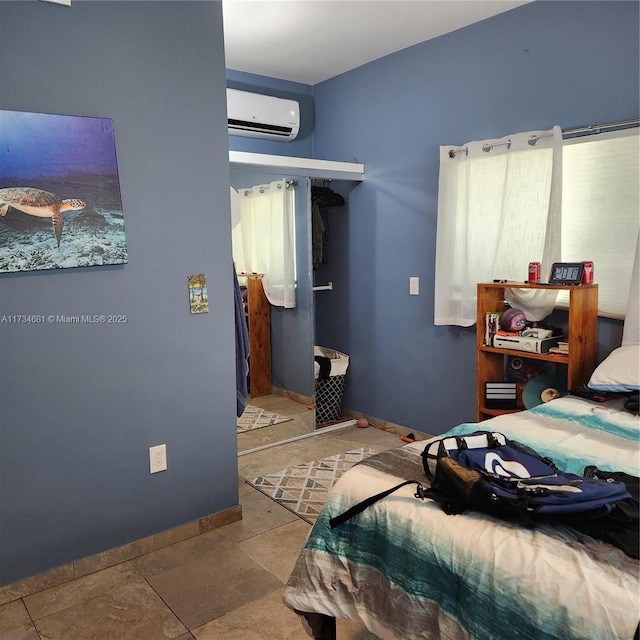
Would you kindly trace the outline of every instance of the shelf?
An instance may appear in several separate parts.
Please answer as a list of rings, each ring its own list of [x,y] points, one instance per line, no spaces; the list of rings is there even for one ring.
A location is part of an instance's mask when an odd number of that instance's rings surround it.
[[[512,356],[533,359],[567,365],[569,362],[569,356],[561,354],[556,355],[547,353],[543,354],[518,350],[497,348],[484,345],[478,348],[479,350],[484,352],[500,354],[504,356]]]
[[[233,167],[269,173],[285,174],[291,176],[306,176],[311,178],[345,180],[350,181],[363,181],[365,170],[364,164],[316,159],[255,153],[251,152],[229,151],[229,160]]]
[[[518,282],[508,282],[504,283],[481,283],[477,286],[481,286],[485,288],[493,288],[502,289],[509,288],[532,289],[557,290],[583,290],[591,288],[598,288],[597,284],[564,285],[552,285],[543,283],[537,284],[533,284]]]
[[[485,382],[504,380],[505,357],[516,357],[563,365],[562,375],[566,377],[566,384],[568,389],[580,386],[587,383],[596,365],[597,347],[597,323],[598,285],[552,285],[509,282],[505,283],[481,283],[477,285],[477,330],[476,335],[477,421],[519,410],[487,409],[484,405]],[[525,351],[492,347],[484,344],[485,322],[485,314],[491,312],[503,312],[506,308],[505,289],[565,290],[569,292],[569,303],[567,325],[564,332],[569,346],[569,354],[542,354]]]

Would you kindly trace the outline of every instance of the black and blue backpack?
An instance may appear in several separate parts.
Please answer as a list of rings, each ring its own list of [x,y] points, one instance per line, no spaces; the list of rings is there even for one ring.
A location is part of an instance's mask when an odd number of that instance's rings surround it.
[[[417,484],[415,497],[433,499],[447,514],[454,515],[469,510],[477,510],[526,525],[548,522],[559,522],[617,545],[629,555],[637,558],[637,549],[638,513],[638,495],[632,496],[623,480],[635,480],[632,476],[618,473],[608,474],[589,472],[582,476],[559,470],[551,459],[540,456],[537,452],[497,432],[477,431],[466,435],[445,437],[429,442],[422,453],[422,463],[430,486],[426,487],[420,481],[408,480],[355,505],[347,511],[331,519],[330,526],[334,528],[406,484]]]
[[[550,458],[544,458],[528,447],[510,440],[500,433],[479,431],[468,435],[443,438],[429,443],[422,454],[423,466],[432,487],[416,491],[419,497],[429,497],[438,502],[447,513],[455,514],[473,508],[501,515],[513,516],[526,523],[560,519],[564,520],[598,518],[610,514],[617,502],[632,499],[625,484],[619,481],[609,481],[594,477],[585,477],[559,470]]]

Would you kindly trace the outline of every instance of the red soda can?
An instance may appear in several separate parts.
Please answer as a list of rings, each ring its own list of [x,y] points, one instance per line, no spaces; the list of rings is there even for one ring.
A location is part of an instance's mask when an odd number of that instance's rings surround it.
[[[528,277],[527,282],[531,284],[539,284],[541,275],[541,262],[530,262],[528,266]]]
[[[593,284],[594,280],[594,265],[593,261],[583,261],[583,269],[582,284]]]

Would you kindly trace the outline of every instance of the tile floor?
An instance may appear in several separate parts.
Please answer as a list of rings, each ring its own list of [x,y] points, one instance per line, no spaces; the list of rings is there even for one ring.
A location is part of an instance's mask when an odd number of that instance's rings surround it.
[[[242,452],[253,448],[270,444],[301,435],[311,433],[315,430],[315,414],[310,403],[299,401],[277,394],[271,394],[254,398],[250,398],[248,402],[269,412],[277,413],[290,418],[289,421],[266,428],[260,428],[238,434],[238,450]]]
[[[143,556],[0,606],[0,640],[304,640],[307,636],[298,617],[281,602],[281,592],[310,528],[308,524],[251,487],[243,480],[271,471],[363,446],[379,451],[402,445],[398,437],[381,429],[349,427],[343,430],[324,434],[239,457],[239,490],[243,513],[242,520]],[[338,622],[338,640],[375,640],[361,625],[345,620]]]

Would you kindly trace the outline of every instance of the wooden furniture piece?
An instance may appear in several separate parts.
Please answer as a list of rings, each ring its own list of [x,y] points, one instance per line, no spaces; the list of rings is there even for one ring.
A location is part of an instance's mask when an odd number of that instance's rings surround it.
[[[490,409],[485,406],[485,382],[504,380],[505,356],[513,356],[556,363],[566,366],[567,390],[587,383],[596,365],[597,346],[598,296],[598,285],[593,284],[589,285],[565,286],[554,285],[552,289],[569,291],[568,325],[565,331],[569,345],[569,355],[540,354],[492,347],[484,345],[485,315],[488,312],[504,311],[506,303],[504,297],[505,289],[542,289],[549,290],[550,285],[537,285],[510,283],[479,283],[477,289],[477,420],[480,421],[500,414],[518,411],[520,409]]]
[[[241,274],[247,277],[247,297],[249,345],[249,376],[250,396],[254,398],[271,394],[271,345],[270,322],[270,305],[263,290],[262,279],[262,274]]]

